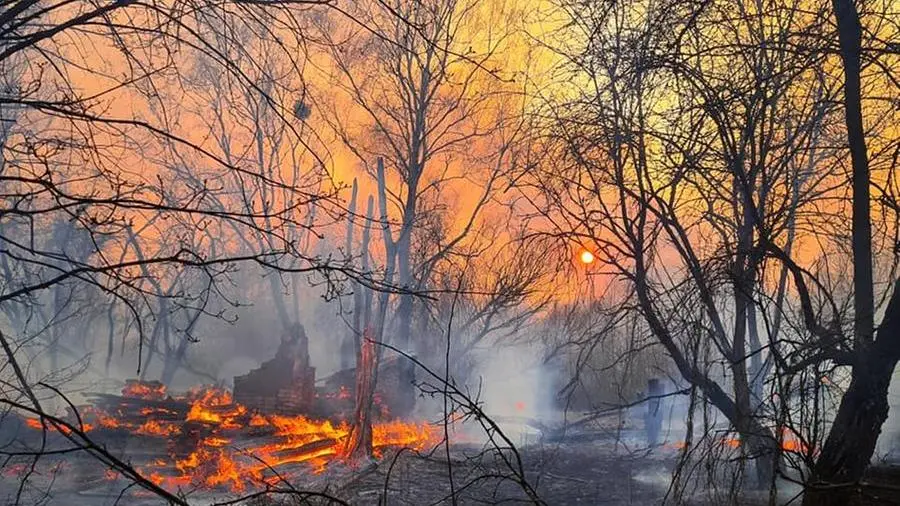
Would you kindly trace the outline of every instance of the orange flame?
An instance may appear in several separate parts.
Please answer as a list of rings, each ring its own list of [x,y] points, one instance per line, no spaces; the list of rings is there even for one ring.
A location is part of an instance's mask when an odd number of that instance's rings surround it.
[[[146,422],[137,428],[136,431],[139,434],[154,436],[161,436],[165,437],[177,434],[181,432],[180,427],[173,423],[168,423],[156,421],[151,419]]]
[[[241,428],[241,425],[235,421],[235,418],[242,416],[247,412],[246,408],[237,404],[233,404],[231,395],[228,391],[213,389],[209,389],[198,399],[192,405],[186,419],[188,421],[195,421],[221,425],[224,428]]]
[[[146,400],[161,400],[165,398],[166,394],[166,388],[164,384],[156,382],[128,381],[122,391],[122,395],[126,397],[140,398]]]
[[[235,404],[229,391],[211,388],[194,392],[179,399],[191,402],[189,411],[182,422],[172,422],[173,411],[159,407],[140,408],[139,412],[145,419],[139,424],[121,413],[111,414],[94,408],[84,409],[83,414],[103,429],[126,429],[143,436],[168,440],[185,432],[183,422],[199,422],[203,424],[203,435],[191,452],[180,458],[158,459],[137,469],[159,486],[175,489],[188,486],[244,492],[251,486],[267,487],[276,483],[279,478],[267,472],[282,465],[302,463],[314,473],[321,473],[330,461],[339,457],[351,431],[349,423],[313,419],[303,416],[290,416],[250,414],[245,406]],[[438,431],[429,424],[394,421],[373,425],[373,447],[377,456],[382,455],[385,448],[402,446],[420,450],[439,440]],[[132,382],[126,388],[130,397],[153,399],[165,394],[165,390],[152,384]],[[241,440],[243,444],[233,445],[235,430],[250,427],[264,431],[275,437],[263,443],[251,439]],[[40,419],[26,418],[24,423],[39,431],[43,426]],[[84,431],[95,429],[94,424],[84,423]],[[339,398],[350,393],[343,389],[337,394]],[[106,479],[114,479],[116,473],[107,473]],[[52,431],[54,425],[46,424]]]
[[[780,429],[781,439],[781,449],[788,452],[803,453],[808,453],[808,447],[796,433],[784,427]],[[731,448],[738,448],[741,444],[740,438],[736,436],[728,436],[720,439],[718,443]],[[688,445],[684,440],[679,440],[667,445],[667,447],[678,450],[684,450]]]

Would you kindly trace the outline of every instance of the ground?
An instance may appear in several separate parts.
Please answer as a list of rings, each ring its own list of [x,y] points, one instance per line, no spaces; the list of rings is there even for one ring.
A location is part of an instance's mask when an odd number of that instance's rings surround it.
[[[671,463],[645,454],[630,454],[623,450],[616,454],[608,453],[609,448],[598,449],[594,443],[568,443],[549,446],[536,446],[523,449],[521,454],[528,479],[540,497],[549,504],[601,504],[613,506],[632,504],[659,504],[666,492],[664,482],[655,478],[665,476]],[[429,455],[401,455],[389,476],[389,465],[382,464],[350,485],[339,496],[354,504],[377,504],[387,491],[387,504],[410,505],[451,504],[447,497],[450,490],[446,454]],[[507,478],[490,478],[486,476],[503,472],[503,465],[494,458],[465,458],[478,453],[478,448],[454,448],[451,457],[455,487],[458,492],[458,504],[528,504],[527,497],[518,484]]]
[[[715,506],[726,504],[753,506],[768,504],[766,494],[731,497],[726,481],[719,487],[706,485],[688,490],[675,501],[669,489],[670,480],[680,452],[669,444],[647,451],[640,430],[607,427],[605,431],[590,430],[560,438],[528,438],[516,441],[525,475],[537,494],[546,504],[563,506],[576,504],[620,506],[629,505],[682,504],[689,506]],[[502,458],[516,464],[516,454],[485,451],[485,445],[469,441],[452,445],[449,450],[440,446],[427,453],[408,451],[389,451],[378,460],[351,466],[339,461],[329,464],[321,474],[312,473],[304,463],[278,470],[292,477],[291,482],[297,489],[324,492],[353,505],[392,505],[403,506],[503,504],[526,504],[531,503]],[[161,504],[160,499],[129,489],[120,500],[119,495],[127,483],[96,478],[91,482],[78,481],[79,471],[97,463],[89,457],[68,455],[57,460],[65,464],[64,471],[53,477],[55,483],[49,496],[41,496],[41,504],[58,505],[110,506],[114,504],[145,506]],[[900,505],[900,467],[883,466],[872,472],[871,481],[880,483],[879,487],[867,487],[857,505]],[[227,495],[193,491],[187,496],[191,505],[205,506],[229,499]],[[253,506],[294,506],[298,504],[328,504],[322,501],[299,501],[283,496],[253,502]],[[8,504],[17,484],[13,476],[0,476],[0,504]],[[798,487],[780,482],[778,504],[797,504]],[[452,469],[453,489],[457,492],[455,502],[449,499],[451,488],[448,468]],[[717,473],[720,469],[709,469],[705,464],[698,467],[697,473]],[[36,479],[37,490],[48,474],[40,474]],[[43,462],[49,464],[54,460],[48,456]],[[21,504],[37,504],[27,499]]]
[[[671,461],[643,453],[631,453],[622,448],[616,451],[607,444],[594,442],[574,442],[547,446],[535,445],[522,449],[521,456],[529,481],[548,504],[602,504],[606,505],[659,504],[666,492],[665,481]],[[354,505],[374,505],[379,504],[408,505],[453,504],[449,500],[448,460],[444,448],[439,448],[432,453],[392,452],[379,461],[354,468],[336,462],[319,475],[310,475],[308,480],[293,480],[298,489],[324,491]],[[450,458],[458,504],[527,504],[527,497],[519,486],[508,478],[509,474],[495,453],[480,452],[481,446],[458,445],[451,448]],[[68,484],[63,477],[57,483],[46,503],[50,505],[77,504],[89,506],[113,505],[124,483],[101,482],[87,490]],[[158,500],[126,494],[126,501],[118,504],[141,505],[159,504]],[[226,498],[194,493],[190,495],[191,504],[209,504]],[[11,479],[0,482],[0,499],[7,500],[14,484]],[[258,503],[286,505],[299,503],[283,498]]]

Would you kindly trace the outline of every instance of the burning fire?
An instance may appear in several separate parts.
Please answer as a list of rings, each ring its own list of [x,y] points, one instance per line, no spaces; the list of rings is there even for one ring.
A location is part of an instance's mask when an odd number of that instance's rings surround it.
[[[157,382],[145,382],[129,380],[126,384],[122,391],[123,396],[128,397],[132,397],[147,400],[163,400],[166,396],[166,388],[164,384]]]
[[[780,429],[781,439],[781,449],[786,452],[797,453],[808,453],[808,446],[804,444],[800,437],[789,429],[783,427]],[[730,448],[736,449],[740,447],[741,441],[739,437],[735,435],[731,435],[720,438],[719,443]],[[683,450],[690,446],[684,441],[680,440],[668,445],[671,449]]]
[[[186,420],[210,423],[219,424],[224,428],[241,428],[241,425],[234,420],[244,415],[248,411],[242,405],[234,404],[230,393],[223,390],[209,389],[198,400],[194,401],[188,414]]]
[[[135,431],[136,433],[144,435],[166,437],[178,434],[182,431],[179,426],[174,423],[169,423],[157,421],[151,419],[138,427]]]
[[[343,441],[349,436],[350,427],[345,423],[336,425],[326,420],[312,420],[302,416],[289,417],[276,415],[268,416],[255,414],[250,417],[246,426],[271,429],[278,440],[267,444],[249,444],[242,448],[227,437],[215,435],[202,439],[197,448],[186,457],[175,461],[174,467],[177,473],[164,474],[160,469],[144,470],[153,481],[162,486],[175,487],[188,485],[213,487],[226,486],[234,492],[243,492],[249,483],[273,484],[277,477],[273,475],[267,476],[267,472],[283,465],[305,463],[312,467],[314,473],[322,472],[329,461],[340,456]],[[401,446],[421,449],[435,440],[436,432],[428,425],[395,421],[373,426],[373,444],[379,457],[385,447],[396,447]],[[216,429],[227,432],[236,428],[224,423],[217,422]],[[231,422],[238,428],[243,428],[236,420]],[[200,419],[206,423],[210,418],[205,416]]]
[[[39,430],[43,429],[45,427],[39,419],[27,418],[26,417],[25,422],[28,427]],[[87,432],[95,428],[94,424],[84,423],[81,427],[82,432]],[[64,434],[68,434],[72,431],[64,426],[60,426],[58,430]],[[56,426],[48,422],[46,425],[46,429],[52,431],[57,430]]]
[[[88,422],[84,423],[84,431],[98,430],[123,431],[168,442],[168,457],[135,467],[156,484],[171,489],[194,487],[225,489],[235,492],[244,492],[253,486],[262,487],[275,484],[285,473],[279,466],[302,464],[315,473],[322,472],[330,461],[344,457],[341,453],[350,432],[349,423],[313,419],[303,416],[287,416],[252,413],[244,406],[234,402],[230,392],[214,388],[191,392],[181,398],[166,397],[165,387],[161,384],[129,382],[123,390],[124,398],[146,400],[147,406],[134,408],[132,413],[122,412],[108,413],[91,406],[79,411]],[[393,421],[373,425],[373,446],[377,457],[388,447],[409,447],[420,450],[437,441],[439,432],[428,424]],[[39,419],[26,419],[27,426],[40,430],[43,426]],[[165,400],[170,403],[180,403],[181,412],[175,407],[166,407]],[[115,473],[107,473],[105,479],[115,479]],[[350,395],[342,390],[339,395]]]

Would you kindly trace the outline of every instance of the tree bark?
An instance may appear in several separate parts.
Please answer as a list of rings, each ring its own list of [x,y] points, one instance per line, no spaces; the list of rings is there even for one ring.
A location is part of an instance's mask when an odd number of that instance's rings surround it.
[[[371,333],[367,328],[364,332],[364,338],[357,357],[355,404],[353,423],[344,450],[344,455],[353,460],[357,460],[369,458],[373,455],[372,432],[372,408],[375,386],[377,382],[377,355]]]
[[[422,168],[418,166],[410,169],[410,175],[407,183],[408,193],[404,208],[402,225],[397,244],[398,283],[406,292],[401,294],[397,311],[398,324],[397,335],[395,343],[398,348],[408,353],[414,353],[410,348],[413,306],[413,298],[409,291],[413,286],[411,260],[411,238],[415,222],[418,193],[418,183]],[[413,384],[414,378],[414,365],[411,361],[404,359],[399,364],[400,379],[396,405],[393,414],[403,417],[409,414],[414,407],[415,395]]]
[[[866,346],[872,341],[874,330],[874,304],[872,262],[870,199],[870,179],[861,100],[861,56],[862,28],[860,18],[853,0],[833,0],[839,38],[840,52],[844,70],[844,103],[848,145],[851,156],[853,174],[852,179],[852,237],[854,284],[854,333],[857,344]]]
[[[366,219],[362,234],[361,253],[361,270],[364,274],[368,274],[370,270],[370,260],[371,256],[369,252],[370,247],[371,229],[371,225],[374,220],[374,198],[370,195],[367,202]],[[359,287],[363,290],[361,300],[360,308],[361,322],[361,329],[370,328],[372,316],[372,290],[364,287]],[[361,345],[361,337],[358,333],[355,340],[355,349],[358,350]]]
[[[385,172],[383,159],[378,158],[377,167],[379,221],[382,228],[382,234],[385,252],[385,261],[383,281],[386,286],[393,283],[396,264],[396,243],[393,239],[388,220]],[[384,332],[387,319],[387,311],[390,301],[390,292],[386,290],[379,293],[377,310],[374,315],[374,321],[372,329],[372,336],[378,342],[384,342]],[[383,354],[383,349],[377,349],[377,359]]]

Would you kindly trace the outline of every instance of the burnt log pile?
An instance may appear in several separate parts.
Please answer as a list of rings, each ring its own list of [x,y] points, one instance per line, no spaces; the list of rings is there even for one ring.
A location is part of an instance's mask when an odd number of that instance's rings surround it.
[[[189,411],[190,403],[185,399],[174,399],[170,397],[162,400],[145,399],[143,398],[101,393],[94,393],[86,395],[92,404],[80,407],[79,412],[88,422],[92,422],[92,414],[97,410],[115,415],[115,421],[105,418],[98,420],[99,425],[108,428],[117,428],[114,424],[118,422],[124,425],[143,425],[150,419],[160,422],[177,422],[183,420]],[[70,411],[68,419],[75,419],[74,414]]]
[[[189,487],[240,492],[249,480],[259,486],[286,474],[307,473],[310,466],[318,473],[333,457],[344,455],[345,443],[352,433],[358,376],[356,368],[344,369],[316,383],[315,368],[311,365],[305,332],[298,326],[282,342],[275,357],[245,375],[235,376],[233,392],[215,386],[194,389],[182,394],[170,394],[161,382],[128,380],[120,394],[100,393],[84,394],[87,401],[63,417],[74,427],[79,427],[96,443],[156,483],[172,488]],[[385,358],[378,367],[377,387],[374,391],[370,423],[389,421],[376,444],[379,449],[398,445],[423,444],[430,439],[428,431],[413,424],[395,426],[391,408],[400,389],[401,368],[398,358]],[[20,450],[66,447],[65,429],[34,418],[14,416],[0,419],[0,435],[13,440]],[[69,475],[73,492],[84,493],[107,488],[121,478],[115,472],[98,465],[86,455],[67,459],[75,471]]]
[[[116,440],[132,439],[128,446],[140,445],[140,440],[154,441],[161,436],[169,441],[167,454],[186,455],[196,449],[198,441],[210,436],[214,427],[218,431],[240,429],[240,437],[265,437],[271,426],[254,426],[252,418],[256,415],[302,416],[342,423],[352,420],[354,415],[357,377],[356,368],[343,369],[320,381],[316,387],[315,368],[311,366],[306,335],[300,326],[289,339],[284,339],[275,357],[245,375],[235,377],[233,393],[218,389],[197,389],[178,395],[168,393],[164,384],[154,381],[127,380],[121,394],[88,393],[84,396],[88,402],[67,410],[66,419],[75,426],[81,423],[84,430],[101,441],[117,447]],[[373,396],[372,422],[385,421],[397,417],[392,408],[396,405],[401,377],[400,362],[397,357],[384,357],[378,367],[377,384]],[[37,419],[28,422],[32,429],[41,428]]]

